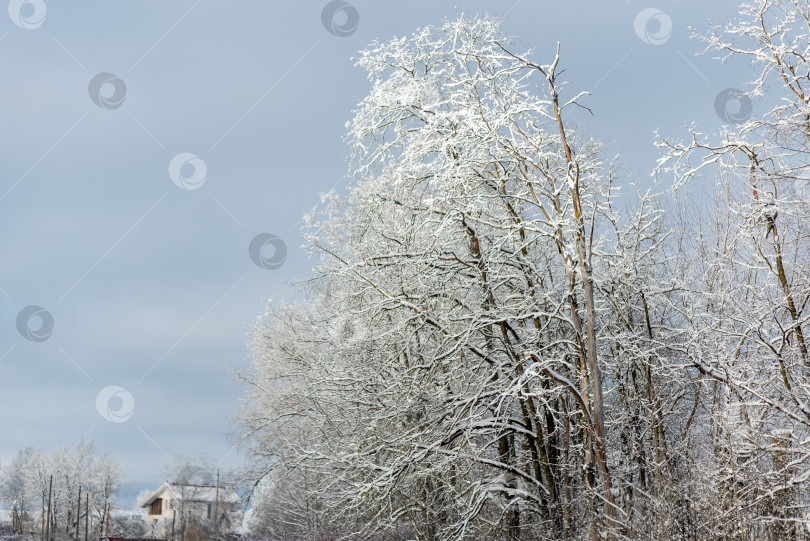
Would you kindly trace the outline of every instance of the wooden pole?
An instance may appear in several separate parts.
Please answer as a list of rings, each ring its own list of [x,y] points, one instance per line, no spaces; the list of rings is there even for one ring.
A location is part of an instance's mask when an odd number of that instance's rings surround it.
[[[85,517],[85,541],[88,541],[89,523],[89,494],[86,494]]]
[[[174,541],[175,531],[176,510],[177,509],[174,509],[173,512],[172,526],[171,533],[171,541]]]
[[[43,488],[42,495],[41,518],[40,524],[41,528],[40,537],[40,541],[44,541],[44,537],[45,533],[44,531],[45,523],[44,519],[45,507],[45,492]]]
[[[45,529],[45,540],[50,541],[51,539],[51,508],[52,486],[52,476],[51,474],[49,481],[48,497],[47,508],[47,513]]]
[[[101,517],[101,522],[99,530],[99,537],[103,536],[106,523],[105,521],[106,517],[107,509],[107,503],[105,502],[103,506],[103,511]]]
[[[79,485],[77,505],[76,520],[75,537],[78,541],[79,538],[79,526],[81,514],[81,485]]]
[[[220,473],[219,469],[217,470],[216,493],[214,511],[214,530],[218,532],[219,508],[219,491]]]

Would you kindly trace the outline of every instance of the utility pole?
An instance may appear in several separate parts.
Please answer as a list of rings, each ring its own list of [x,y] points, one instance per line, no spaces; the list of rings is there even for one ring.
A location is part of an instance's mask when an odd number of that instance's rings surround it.
[[[215,496],[214,517],[214,527],[215,531],[218,531],[219,521],[219,492],[220,474],[220,470],[217,468]]]
[[[45,537],[46,541],[51,541],[51,508],[52,486],[52,480],[53,476],[51,474],[49,481],[48,497],[47,508],[47,513],[45,529]]]
[[[101,522],[99,530],[99,537],[103,536],[106,524],[107,503],[105,502],[103,506],[103,510],[101,518]]]
[[[75,538],[78,541],[79,537],[79,528],[81,513],[81,485],[79,485],[77,505],[76,518]]]
[[[176,509],[174,509],[173,512],[172,524],[171,531],[171,536],[170,541],[174,541],[175,535],[175,527],[176,513]]]
[[[185,541],[186,520],[186,516],[187,514],[185,511],[184,502],[185,501],[181,502],[181,541]]]

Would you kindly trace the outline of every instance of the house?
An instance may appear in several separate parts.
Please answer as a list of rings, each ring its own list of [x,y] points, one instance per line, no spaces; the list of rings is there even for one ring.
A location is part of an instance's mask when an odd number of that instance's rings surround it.
[[[236,525],[232,515],[237,511],[240,499],[231,489],[222,486],[180,483],[166,481],[140,506],[147,509],[147,524],[151,536],[169,539],[180,539],[189,526],[213,528],[224,533],[230,533]]]

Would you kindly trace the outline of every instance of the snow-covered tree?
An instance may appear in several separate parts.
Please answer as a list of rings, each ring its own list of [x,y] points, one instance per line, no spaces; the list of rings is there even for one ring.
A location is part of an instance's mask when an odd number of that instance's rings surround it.
[[[664,152],[659,171],[674,174],[677,189],[687,193],[701,179],[708,178],[714,184],[704,189],[706,204],[693,210],[684,224],[690,242],[684,246],[694,260],[685,279],[681,310],[690,330],[683,346],[684,361],[702,376],[703,389],[695,398],[695,412],[704,431],[694,434],[694,447],[687,457],[709,475],[699,488],[705,498],[695,498],[702,511],[718,518],[711,527],[729,538],[797,539],[806,534],[807,512],[806,478],[810,472],[808,438],[810,389],[806,307],[810,294],[810,189],[810,104],[806,94],[810,78],[810,4],[805,0],[760,0],[743,5],[737,18],[724,26],[696,36],[706,43],[707,51],[723,58],[740,57],[750,61],[757,74],[741,100],[756,100],[766,111],[725,127],[720,133],[706,134],[693,127],[686,143],[663,137],[658,141]]]
[[[636,189],[605,156],[605,148],[564,121],[566,108],[584,108],[583,95],[567,92],[560,80],[560,51],[543,65],[504,36],[496,19],[464,17],[362,50],[357,63],[368,72],[371,89],[349,125],[352,182],[345,195],[328,194],[306,223],[307,240],[317,265],[304,302],[273,306],[255,328],[253,369],[240,375],[249,390],[241,419],[257,485],[254,527],[270,537],[354,536],[359,539],[682,539],[715,541],[807,538],[810,389],[806,306],[810,298],[810,95],[810,1],[759,0],[743,6],[736,21],[696,36],[722,56],[746,56],[759,68],[747,96],[769,106],[759,115],[712,133],[693,128],[686,143],[659,136],[663,156],[654,175],[673,183],[674,198]],[[695,179],[709,180],[709,187],[698,190]]]
[[[464,18],[419,30],[411,37],[371,45],[357,60],[368,73],[373,90],[359,105],[349,129],[353,183],[347,196],[329,195],[308,224],[308,242],[320,260],[309,306],[283,306],[269,315],[256,332],[254,371],[242,376],[254,389],[244,418],[251,448],[264,470],[288,479],[290,470],[314,481],[306,497],[328,509],[331,520],[365,525],[360,532],[408,530],[420,539],[509,538],[581,536],[614,538],[626,530],[611,464],[611,400],[603,391],[605,362],[612,360],[623,375],[627,371],[611,340],[619,317],[646,305],[648,320],[662,291],[646,289],[655,270],[660,217],[652,196],[639,197],[642,207],[631,224],[611,208],[617,191],[613,171],[597,141],[577,134],[562,118],[567,108],[580,106],[581,95],[566,95],[559,80],[560,50],[545,66],[516,51],[493,18]],[[622,325],[621,334],[634,346],[646,378],[642,383],[660,449],[667,448],[656,394],[651,395],[653,339],[661,345],[667,336],[650,337],[652,323]],[[649,265],[631,272],[629,264]]]

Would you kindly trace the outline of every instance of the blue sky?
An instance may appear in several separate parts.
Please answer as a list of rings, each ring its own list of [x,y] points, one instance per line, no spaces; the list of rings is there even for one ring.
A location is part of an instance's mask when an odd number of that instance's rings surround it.
[[[354,8],[360,23],[344,37],[331,34],[321,21],[326,1],[281,2],[188,0],[127,2],[91,0],[71,2],[11,0],[8,17],[0,9],[0,134],[3,164],[0,185],[0,463],[27,445],[47,449],[87,438],[122,462],[134,492],[160,483],[169,456],[205,454],[226,469],[240,462],[228,436],[242,391],[228,373],[249,366],[247,343],[250,325],[264,310],[264,300],[291,296],[290,283],[307,275],[309,265],[298,229],[301,217],[318,202],[318,193],[341,187],[347,166],[343,135],[354,106],[369,91],[367,80],[350,58],[372,39],[389,39],[462,12],[506,16],[505,32],[519,38],[541,63],[549,61],[559,40],[569,92],[592,91],[585,102],[595,114],[573,113],[570,122],[609,142],[610,153],[622,153],[623,185],[635,179],[647,184],[657,156],[652,130],[682,136],[684,124],[694,121],[709,131],[721,126],[714,99],[725,88],[744,88],[752,68],[739,61],[724,65],[706,56],[695,57],[702,44],[689,39],[689,26],[705,30],[708,18],[719,24],[736,14],[737,2],[613,0],[472,2],[355,0],[333,19],[340,27]],[[53,332],[43,340],[29,340],[18,329],[19,312],[32,305],[44,308],[53,318]],[[260,268],[248,253],[252,238],[271,234],[286,246],[286,258],[269,248],[262,252],[269,268]],[[91,99],[88,86],[100,73],[118,78]],[[655,17],[637,31],[636,18],[646,8]],[[21,328],[36,331],[40,322],[35,316]]]

